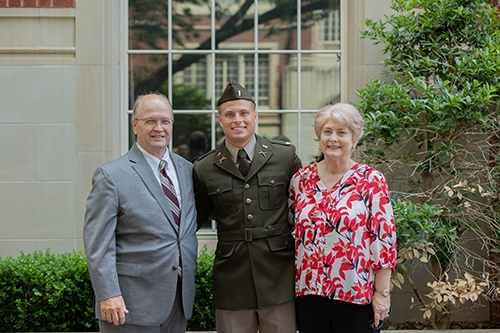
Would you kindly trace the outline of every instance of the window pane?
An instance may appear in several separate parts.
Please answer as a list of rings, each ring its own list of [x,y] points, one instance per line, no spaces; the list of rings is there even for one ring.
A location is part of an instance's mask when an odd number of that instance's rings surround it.
[[[300,87],[301,99],[300,109],[317,110],[326,104],[340,101],[340,57],[336,54],[303,54],[301,64],[301,83]]]
[[[168,45],[166,37],[168,32],[167,27],[167,1],[161,0],[129,0],[129,49],[166,49]]]
[[[204,56],[200,58],[197,54],[198,61],[193,58],[191,64],[183,70],[177,72],[174,76],[173,84],[174,90],[178,94],[173,94],[171,102],[174,109],[185,110],[211,110],[211,104],[210,100],[211,94],[210,90],[211,86],[209,79],[210,67],[207,67],[207,63]],[[129,56],[129,66],[130,70],[129,75],[129,93],[131,97],[137,96],[148,92],[158,91],[168,96],[168,55],[148,54],[133,54]],[[173,61],[173,73],[177,69],[176,64],[184,55],[176,54]]]
[[[277,113],[260,112],[258,115],[258,134],[267,139],[271,139],[282,133],[281,132],[281,114]]]
[[[314,121],[316,114],[315,112],[313,113],[302,113],[300,118],[301,122],[301,132],[300,149],[299,156],[301,159],[303,165],[307,165],[315,161],[315,158],[320,155],[319,147],[319,143],[314,130]]]
[[[181,2],[183,1],[172,1],[172,6],[173,10],[172,17],[173,24],[172,29],[172,43],[173,49],[180,50],[196,50],[210,50],[211,30],[211,11],[209,7],[204,4],[198,5],[193,1]]]
[[[172,87],[173,93],[171,98],[171,102],[174,110],[204,110],[211,111],[211,102],[210,97],[207,97],[206,92],[198,90],[195,86],[189,84],[181,83],[174,83]]]
[[[219,49],[236,49],[254,49],[254,24],[253,24],[255,8],[253,4],[247,7],[240,7],[241,1],[233,0],[216,0],[216,5],[218,8],[216,24],[216,45],[218,45]]]
[[[243,82],[244,77],[239,77],[239,68],[241,68],[245,65],[239,64],[241,56],[235,55],[224,55],[216,55],[215,68],[215,95],[218,100],[222,94],[222,93],[228,82],[235,80],[241,84],[245,84]]]
[[[341,25],[340,18],[340,9],[336,9],[325,13],[324,19],[319,22],[319,33],[318,44],[317,49],[332,50],[340,50]]]
[[[199,91],[204,93],[208,96],[208,88],[207,90],[209,84],[208,80],[209,74],[207,66],[207,63],[205,59],[201,59],[197,62],[193,63],[188,67],[185,68],[182,72],[182,82],[195,88]]]
[[[173,151],[177,153],[182,153],[184,150],[186,159],[189,159],[190,153],[193,154],[198,151],[202,150],[204,154],[210,148],[209,145],[211,141],[211,114],[189,114],[183,113],[181,114],[175,114],[175,120],[173,128],[172,139]],[[199,147],[201,141],[201,134],[205,134],[206,138],[204,148]],[[202,132],[193,134],[194,140],[190,140],[190,136],[197,131]]]
[[[340,101],[340,55],[336,54],[331,54],[319,53],[317,54],[302,54],[300,66],[301,73],[300,84],[299,83],[297,59],[295,55],[291,55],[289,64],[285,67],[283,77],[283,109],[296,109],[300,106],[298,104],[299,88],[301,101],[300,109],[307,110],[316,110],[328,103]]]
[[[192,63],[181,71],[176,73],[174,77],[174,93],[172,97],[174,109],[181,110],[204,110],[211,111],[211,91],[212,85],[209,79],[211,76],[211,62],[206,60],[209,58],[205,56],[197,61]],[[180,57],[184,55],[176,55]]]
[[[154,91],[158,91],[168,96],[167,65],[167,55],[140,55],[136,54],[129,56],[129,99],[130,103],[128,107],[132,108],[133,102],[136,96]]]
[[[259,1],[259,49],[269,49],[298,50],[297,7],[297,1],[293,0],[275,2],[263,1]],[[339,8],[339,1],[316,1],[313,5],[311,1],[302,2],[301,11],[302,15],[300,23],[301,27],[301,49],[306,50],[311,50],[319,48],[316,44],[318,40],[317,35],[325,36],[325,32],[317,31],[325,28],[322,22],[326,18],[331,18],[333,12],[340,13]],[[326,28],[333,27],[330,23]],[[337,28],[336,32],[340,31]],[[327,36],[331,35],[328,32]]]
[[[290,142],[297,147],[299,143],[298,138],[299,133],[298,120],[298,113],[286,113],[281,115],[281,131],[279,135],[285,136],[288,140]]]
[[[297,0],[265,1],[217,0],[213,9],[211,1],[203,2],[164,0],[129,0],[129,107],[131,109],[136,95],[158,90],[169,97],[169,81],[172,88],[170,95],[175,117],[171,148],[180,153],[189,145],[189,135],[197,130],[207,135],[207,150],[220,145],[224,137],[216,116],[217,110],[212,110],[212,96],[217,101],[229,81],[236,80],[245,87],[258,102],[259,124],[257,128],[260,135],[270,139],[282,134],[296,147],[304,165],[311,163],[319,153],[318,144],[313,127],[316,112],[325,104],[340,101],[340,1],[301,1],[301,22],[297,21]],[[128,136],[131,145],[136,139],[131,129]],[[255,13],[258,9],[257,30],[255,26]],[[213,223],[208,221],[207,228],[211,229]],[[173,67],[169,72],[169,58]],[[173,12],[168,13],[169,2]],[[141,54],[150,50],[151,54]],[[212,23],[212,12],[215,18]]]
[[[298,113],[271,113],[263,112],[259,113],[259,122],[258,131],[260,135],[269,139],[282,139],[287,140],[297,147],[299,157],[301,158],[303,165],[310,164],[319,153],[319,144],[314,131],[314,120],[316,115],[316,111],[311,112],[305,112],[300,115],[300,125],[298,122],[299,118]],[[285,136],[281,138],[277,136]]]

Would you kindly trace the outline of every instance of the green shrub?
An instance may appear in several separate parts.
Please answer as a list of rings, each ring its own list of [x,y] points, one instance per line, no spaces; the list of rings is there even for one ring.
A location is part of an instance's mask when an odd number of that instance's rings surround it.
[[[95,316],[93,302],[93,292],[87,266],[85,254],[75,252],[62,254],[52,254],[48,249],[46,252],[36,251],[30,254],[22,254],[16,258],[10,257],[0,258],[0,332],[99,332],[98,322]],[[196,282],[196,297],[193,312],[193,316],[188,323],[188,331],[208,331],[215,330],[215,314],[212,305],[212,292],[211,294],[213,252],[208,252],[205,246],[199,255]]]
[[[200,251],[198,258],[196,280],[196,287],[195,302],[193,308],[193,315],[188,322],[188,331],[215,331],[215,311],[212,306],[212,271],[215,254],[212,252],[208,252],[206,246]]]
[[[47,252],[36,251],[31,254],[22,253],[18,258],[7,257],[0,260],[0,331],[4,332],[8,331],[12,332],[57,331],[63,332],[70,331],[98,331],[98,323],[94,316],[93,303],[93,293],[88,272],[85,256],[75,252],[57,255]]]

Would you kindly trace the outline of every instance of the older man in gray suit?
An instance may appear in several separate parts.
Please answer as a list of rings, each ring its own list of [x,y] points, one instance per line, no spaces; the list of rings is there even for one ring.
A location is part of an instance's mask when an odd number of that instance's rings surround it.
[[[186,333],[187,320],[191,317],[195,291],[195,278],[197,251],[196,224],[192,176],[192,164],[167,149],[173,126],[173,110],[167,98],[159,93],[140,96],[135,102],[132,123],[138,142],[123,156],[96,169],[93,178],[93,186],[87,201],[83,237],[87,259],[96,301],[96,317],[100,320],[100,332],[179,332]]]

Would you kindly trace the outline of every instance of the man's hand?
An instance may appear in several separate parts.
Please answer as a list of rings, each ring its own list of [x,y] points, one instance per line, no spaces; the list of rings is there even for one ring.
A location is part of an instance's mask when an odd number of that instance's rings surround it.
[[[100,301],[101,315],[103,319],[109,322],[114,324],[116,326],[123,325],[125,322],[125,315],[129,313],[126,307],[122,296],[117,296],[111,298]]]

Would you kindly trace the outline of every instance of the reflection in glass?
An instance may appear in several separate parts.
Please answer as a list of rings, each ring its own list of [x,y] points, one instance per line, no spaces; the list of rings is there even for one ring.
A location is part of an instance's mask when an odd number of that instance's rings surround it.
[[[200,131],[206,135],[206,147],[203,148],[203,152],[209,151],[211,139],[211,114],[175,114],[175,120],[172,136],[172,150],[175,152],[179,152],[179,147],[182,145],[187,145],[188,150],[187,155],[189,155],[189,150],[194,150],[194,141],[190,144],[190,135],[196,131]]]
[[[222,93],[228,82],[235,80],[244,85],[244,81],[240,80],[243,79],[238,76],[239,63],[241,56],[235,55],[224,54],[220,55],[216,55],[215,70],[215,95],[217,99],[222,95]]]
[[[209,93],[208,88],[210,85],[208,81],[209,73],[209,69],[206,59],[200,59],[200,61],[193,63],[182,71],[182,82],[195,88],[197,91],[205,93],[208,97]]]
[[[219,122],[217,120],[216,125],[216,135],[215,146],[217,147],[221,145],[224,139],[225,138],[224,133],[221,127],[220,126]]]
[[[133,101],[136,96],[154,91],[158,91],[168,96],[168,88],[166,71],[167,61],[167,55],[156,55],[158,54],[148,55],[137,54],[129,56],[129,108],[131,109],[133,105]]]
[[[206,96],[204,92],[199,90],[194,86],[183,83],[174,83],[172,87],[173,93],[171,98],[171,102],[174,110],[210,110],[211,104],[210,98]]]
[[[232,0],[216,0],[216,8],[218,9],[216,13],[217,18],[215,24],[217,32],[215,38],[216,45],[219,45],[221,49],[227,49],[225,43],[231,43],[231,49],[254,49],[254,21],[255,5],[250,1],[244,1],[244,2]]]
[[[297,153],[301,159],[303,165],[307,165],[313,161],[315,156],[319,153],[318,144],[314,130],[314,120],[316,115],[316,111],[307,111],[309,112],[295,113],[285,113],[281,115],[281,133],[287,137],[291,143],[297,147]]]
[[[173,14],[172,39],[172,48],[178,50],[210,50],[211,30],[211,11],[209,6],[197,1],[172,1]]]
[[[336,54],[319,53],[317,54],[303,54],[301,58],[300,68],[301,72],[301,84],[297,87],[299,66],[297,64],[297,59],[292,58],[289,64],[285,67],[284,72],[283,107],[286,109],[295,109],[299,107],[298,103],[299,89],[301,101],[300,109],[305,110],[316,110],[329,103],[340,101],[340,55]]]
[[[168,97],[167,62],[167,55],[156,55],[134,54],[129,56],[129,94],[130,98],[129,103],[129,109],[132,108],[135,97],[142,94],[157,91]],[[183,71],[174,76],[173,85],[173,92],[171,100],[174,109],[181,110],[210,110],[211,106],[210,97],[207,81],[207,69],[206,62],[203,58],[200,62],[193,63]]]
[[[231,55],[223,54],[216,56],[215,83],[214,81],[216,98],[220,97],[228,82],[235,80],[245,87],[254,98],[256,98],[255,83],[255,71],[254,54],[249,54]],[[269,103],[269,88],[269,55],[265,54],[259,56],[259,65],[258,69],[259,73],[259,102],[260,106],[267,106]]]
[[[341,31],[340,18],[340,11],[341,10],[337,9],[332,11],[328,12],[326,16],[321,23],[322,25],[322,36],[320,36],[320,40],[327,42],[335,42],[339,44],[340,47],[340,35]]]
[[[203,131],[207,136],[208,149],[214,148],[211,141],[220,146],[224,136],[216,117],[211,109],[230,80],[236,80],[243,85],[258,102],[259,122],[258,131],[260,135],[272,139],[279,135],[285,135],[296,147],[304,165],[311,163],[318,154],[318,144],[313,127],[315,113],[327,103],[336,102],[340,99],[340,41],[341,35],[340,0],[307,0],[301,1],[291,0],[269,1],[215,0],[215,7],[211,1],[139,0],[128,0],[129,8],[129,110],[137,95],[157,90],[168,96],[169,81],[172,87],[171,98],[175,119],[171,148],[182,153],[182,148],[189,144],[189,135],[195,131]],[[136,141],[130,126],[129,137],[130,146]],[[301,17],[297,19],[297,3],[300,7]],[[168,14],[169,2],[173,11]],[[172,67],[169,72],[169,56]],[[207,227],[211,228],[212,224],[209,220]],[[212,12],[215,19],[212,23]]]
[[[316,110],[329,103],[340,102],[340,55],[336,54],[309,54],[302,57],[302,69],[301,99],[301,109],[312,109]]]
[[[301,134],[299,154],[303,165],[309,164],[315,161],[316,157],[320,155],[319,146],[319,142],[316,136],[314,129],[314,120],[316,116],[316,112],[311,113],[302,113],[300,118],[301,126],[300,130]]]
[[[271,139],[283,133],[281,127],[281,114],[277,113],[272,113],[262,112],[258,114],[258,131],[259,135],[267,139]]]
[[[259,1],[259,44],[258,49],[267,49],[266,44],[277,44],[277,47],[273,46],[272,49],[291,50],[303,50],[328,49],[338,49],[340,45],[340,1],[336,0],[330,1],[301,1],[301,21],[297,23],[297,1],[292,0],[275,2]],[[336,40],[338,43],[335,48],[327,46],[325,42],[330,42]],[[301,45],[298,45],[298,30],[297,28],[300,23]]]
[[[168,19],[168,0],[129,0],[129,49],[136,50],[149,50],[168,49],[168,38],[169,34]],[[210,49],[210,41],[211,36],[210,21],[211,15],[209,7],[197,4],[193,1],[185,2],[178,2],[174,1],[172,7],[172,44],[174,49]]]
[[[129,49],[145,49],[149,50],[156,49],[164,49],[168,47],[166,36],[168,35],[167,22],[167,1],[163,0],[129,0]]]

